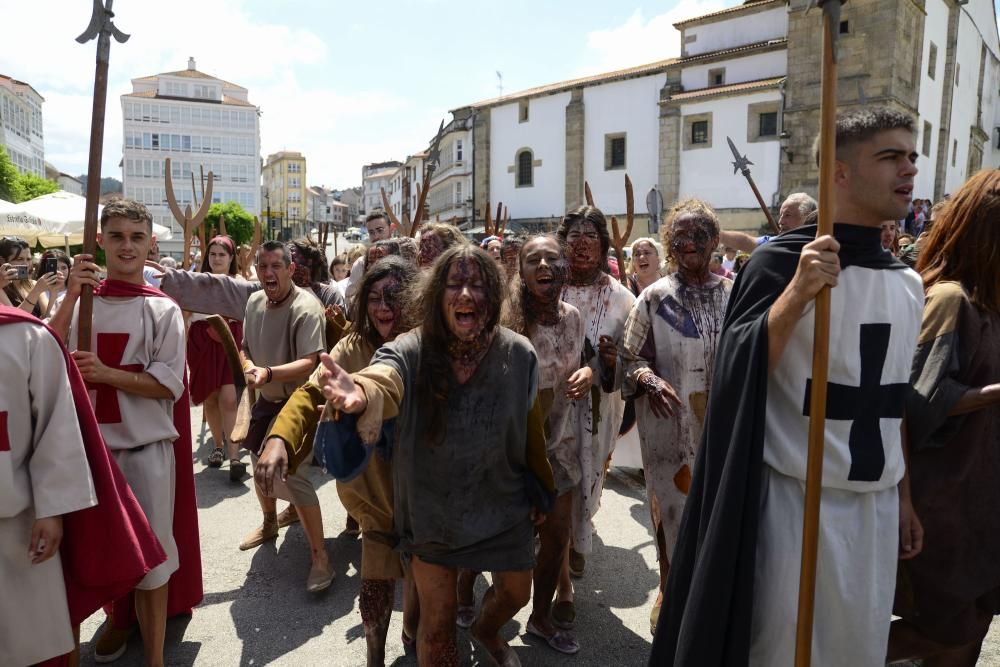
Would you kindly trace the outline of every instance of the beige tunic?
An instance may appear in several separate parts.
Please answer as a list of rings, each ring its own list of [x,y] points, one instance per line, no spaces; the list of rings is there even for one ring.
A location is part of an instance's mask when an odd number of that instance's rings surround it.
[[[0,367],[5,369],[4,381],[0,383],[0,471],[0,657],[0,665],[18,666],[35,663],[70,651],[74,644],[71,630],[60,557],[58,553],[42,564],[31,565],[28,551],[34,518],[57,516],[96,505],[97,501],[79,428],[62,351],[53,337],[41,327],[22,322],[0,326]]]
[[[590,398],[574,401],[574,420],[580,452],[581,480],[573,507],[573,548],[579,552],[588,554],[591,550],[594,516],[599,508],[604,484],[606,464],[616,442],[624,410],[624,402],[620,391],[623,375],[621,362],[617,364],[614,373],[603,367],[598,350],[600,335],[609,336],[621,347],[625,322],[635,298],[631,292],[607,274],[602,274],[594,285],[582,286],[566,285],[561,299],[577,308],[582,316],[584,336],[594,351],[588,361],[594,373],[594,385]]]
[[[713,277],[711,284],[704,286],[689,286],[675,273],[659,280],[642,292],[631,311],[625,330],[623,354],[629,379],[633,381],[649,369],[670,384],[679,396],[681,403],[671,418],[660,418],[653,414],[645,393],[636,396],[635,405],[647,494],[654,527],[663,530],[667,554],[658,555],[669,558],[675,545],[703,427],[709,390],[711,385],[716,349],[732,284],[728,279]]]
[[[579,443],[573,421],[573,402],[566,397],[567,379],[581,367],[581,355],[583,348],[583,326],[579,310],[570,304],[560,301],[560,314],[558,323],[552,326],[536,325],[529,335],[529,339],[534,347],[539,360],[539,395],[546,410],[545,430],[548,460],[552,467],[558,496],[571,490],[580,482],[581,474]]]

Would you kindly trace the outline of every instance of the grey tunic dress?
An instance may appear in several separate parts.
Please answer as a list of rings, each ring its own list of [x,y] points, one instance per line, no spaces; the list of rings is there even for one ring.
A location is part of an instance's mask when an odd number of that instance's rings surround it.
[[[525,570],[534,567],[532,507],[528,492],[530,470],[527,462],[528,416],[536,397],[538,377],[536,352],[526,338],[500,327],[489,349],[473,376],[463,386],[453,382],[448,398],[445,434],[437,444],[429,441],[426,415],[422,415],[416,388],[421,354],[419,331],[401,337],[378,350],[371,363],[390,366],[403,380],[403,395],[396,427],[397,441],[393,451],[394,519],[399,551],[439,565],[483,571]]]

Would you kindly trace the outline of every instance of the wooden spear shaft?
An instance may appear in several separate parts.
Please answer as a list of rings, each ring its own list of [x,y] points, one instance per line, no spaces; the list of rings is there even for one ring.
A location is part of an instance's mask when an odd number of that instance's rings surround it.
[[[128,35],[120,32],[112,23],[112,0],[107,0],[106,7],[102,7],[99,0],[95,0],[91,22],[87,30],[77,38],[78,42],[85,43],[96,37],[97,45],[89,154],[83,249],[83,253],[94,256],[97,248],[96,239],[98,225],[97,212],[100,198],[101,174],[110,48],[111,37],[122,43],[128,39]],[[82,290],[78,316],[78,350],[91,351],[93,305],[93,287],[85,285]]]
[[[803,525],[803,534],[796,636],[795,667],[810,667],[811,656],[823,467],[829,354],[831,292],[827,286],[818,293],[815,300],[815,321],[808,449]],[[836,12],[824,6],[823,21],[823,45],[820,140],[820,163],[818,236],[833,235],[834,198],[833,183],[835,165],[837,72],[833,31],[838,29],[839,0],[835,0]]]

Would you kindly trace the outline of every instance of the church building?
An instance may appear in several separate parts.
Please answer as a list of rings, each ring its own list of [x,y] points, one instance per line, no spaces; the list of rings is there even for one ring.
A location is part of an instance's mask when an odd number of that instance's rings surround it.
[[[787,194],[801,190],[815,195],[819,176],[812,151],[819,121],[822,11],[806,11],[809,0],[748,0],[730,8],[674,23],[682,44],[679,57],[539,87],[453,109],[454,120],[471,127],[473,215],[481,221],[488,205],[504,202],[512,220],[533,229],[550,229],[566,210],[584,203],[584,183],[589,183],[597,207],[620,217],[625,211],[624,173],[634,183],[637,220],[645,220],[647,193],[656,187],[667,207],[680,197],[697,196],[713,203],[728,228],[756,229],[764,222],[755,198],[740,174],[734,175],[727,137],[753,162],[752,173],[764,199],[775,210]],[[854,0],[844,5],[839,31],[839,102],[843,111],[863,103],[889,105],[915,116],[920,168],[913,197],[940,199],[981,168],[1000,166],[1000,41],[991,0]],[[647,234],[645,222],[638,222],[633,236]]]

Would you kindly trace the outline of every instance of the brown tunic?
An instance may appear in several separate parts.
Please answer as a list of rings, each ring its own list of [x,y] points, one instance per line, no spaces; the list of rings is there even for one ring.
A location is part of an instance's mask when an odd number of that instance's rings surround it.
[[[956,644],[982,639],[975,621],[977,607],[994,615],[1000,612],[1000,470],[1000,404],[963,415],[947,416],[965,391],[1000,381],[1000,315],[977,308],[959,283],[941,282],[928,289],[920,338],[912,373],[913,390],[906,403],[906,417],[910,448],[909,464],[914,508],[925,530],[923,551],[914,559],[900,562],[895,613],[918,626],[929,637],[943,643]]]

